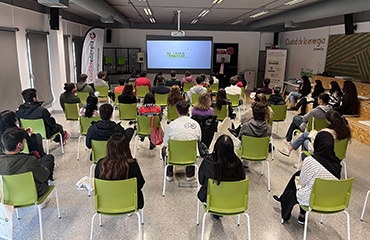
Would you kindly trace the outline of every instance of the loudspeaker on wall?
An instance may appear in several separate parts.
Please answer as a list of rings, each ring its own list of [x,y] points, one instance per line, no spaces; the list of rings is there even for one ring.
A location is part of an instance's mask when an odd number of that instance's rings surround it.
[[[276,46],[279,44],[279,32],[274,32],[274,36],[273,45]]]
[[[345,34],[348,35],[352,34],[354,33],[353,18],[353,14],[346,14],[345,16],[344,14],[345,30]]]
[[[106,43],[111,43],[112,31],[111,29],[107,29],[106,32]]]
[[[50,29],[55,30],[59,30],[59,8],[50,8]]]

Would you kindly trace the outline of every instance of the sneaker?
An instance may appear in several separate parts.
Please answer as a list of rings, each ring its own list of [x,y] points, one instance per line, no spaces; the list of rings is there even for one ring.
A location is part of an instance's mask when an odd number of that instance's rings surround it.
[[[152,150],[157,147],[155,146],[157,145],[151,144],[150,144],[150,148],[148,149]]]
[[[217,219],[218,221],[220,217],[217,215],[212,214],[212,219],[216,221]]]
[[[166,178],[168,182],[170,182],[174,181],[174,177],[172,176],[167,176]]]
[[[286,140],[285,138],[282,142],[284,144],[288,146],[292,145],[291,144],[291,142]]]
[[[304,225],[305,223],[305,215],[303,215],[299,214],[298,221],[299,224]]]
[[[193,181],[195,179],[195,175],[191,177],[186,177],[186,181]]]
[[[132,213],[128,214],[126,214],[127,217],[131,217],[132,215]]]
[[[284,149],[278,149],[278,152],[281,153],[281,154],[287,156],[285,157],[289,157],[291,153],[291,151],[290,151],[286,148],[282,148]]]
[[[244,169],[247,170],[249,170],[249,166],[245,166],[244,164]]]
[[[145,138],[146,137],[140,137],[140,141],[143,142]]]
[[[280,197],[276,196],[278,195],[273,195],[273,200],[274,200],[279,203],[281,203],[281,201]]]
[[[234,137],[238,137],[237,133],[236,133],[235,129],[228,128],[228,130]]]
[[[70,136],[67,131],[62,132],[64,133],[64,136],[62,140],[63,144],[63,147],[65,145],[67,140],[68,140]]]

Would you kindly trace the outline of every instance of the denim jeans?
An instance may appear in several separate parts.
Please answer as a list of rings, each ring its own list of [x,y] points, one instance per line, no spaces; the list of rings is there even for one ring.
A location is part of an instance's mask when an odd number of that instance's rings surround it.
[[[297,115],[293,117],[293,120],[291,124],[290,125],[285,137],[287,141],[291,141],[292,139],[292,133],[293,133],[295,129],[300,129],[299,127],[303,121],[303,118],[301,116]]]
[[[301,150],[304,151],[308,151],[308,144],[310,141],[309,137],[308,139],[309,132],[304,132],[301,136],[294,141],[291,146],[292,146],[294,150],[296,150],[301,146],[302,146]],[[302,157],[302,161],[307,157],[303,152]]]
[[[290,92],[287,98],[287,100],[289,100],[291,107],[294,106],[294,105],[296,101],[296,99],[298,99],[303,95],[300,93],[296,92],[292,91],[294,92]]]

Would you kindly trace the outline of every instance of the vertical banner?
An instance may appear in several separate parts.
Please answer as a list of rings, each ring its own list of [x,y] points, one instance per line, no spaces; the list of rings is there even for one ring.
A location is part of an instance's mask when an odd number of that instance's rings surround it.
[[[286,64],[287,54],[287,50],[285,49],[270,49],[272,50],[267,50],[266,65],[265,72],[265,78],[269,78],[271,82],[270,83],[270,88],[277,86],[283,89],[285,74]]]
[[[95,78],[97,77],[97,73],[102,70],[103,43],[104,43],[104,28],[91,28],[86,34],[84,38],[82,52],[82,57],[81,62],[82,64],[81,69],[81,73],[84,73],[88,75],[87,82],[88,84],[93,83]]]

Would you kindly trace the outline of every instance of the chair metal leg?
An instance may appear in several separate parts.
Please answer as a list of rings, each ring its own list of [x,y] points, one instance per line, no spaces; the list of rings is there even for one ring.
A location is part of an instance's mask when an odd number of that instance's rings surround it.
[[[197,165],[195,163],[194,166],[196,170],[195,173],[197,184],[197,189],[199,192],[200,186],[199,181],[197,175],[198,177],[198,170],[199,170]],[[197,225],[199,225],[199,203],[198,198],[196,198],[197,204]]]
[[[47,154],[49,154],[49,140],[46,140],[47,148]]]
[[[140,214],[137,212],[135,212],[138,218],[138,226],[139,236],[139,240],[142,240],[142,238],[141,225]]]
[[[102,226],[102,215],[100,214],[98,214],[99,218],[99,224],[101,228]]]
[[[366,206],[368,199],[368,195],[369,197],[370,190],[369,190],[366,195],[366,196],[363,208],[361,216],[361,219],[359,220],[363,221],[363,219],[365,211]]]
[[[39,205],[35,204],[38,209],[39,215],[40,232],[40,239],[43,240],[43,231],[42,222],[42,218],[41,207]]]
[[[323,224],[323,220],[324,216],[325,215],[321,214],[321,218],[320,223]]]
[[[306,212],[305,220],[304,231],[304,236],[303,240],[306,240],[307,231],[308,219],[308,214],[309,214],[311,210],[310,210]]]
[[[245,214],[247,218],[248,230],[248,240],[250,240],[251,237],[250,232],[250,218],[248,214],[247,213],[243,213]]]
[[[197,206],[197,226],[199,226],[199,217],[200,209],[199,204],[200,206],[200,201],[198,201]]]
[[[19,213],[17,208],[15,208],[17,219],[20,220]]]
[[[277,128],[275,129],[277,129],[276,133],[278,136],[279,123],[278,121],[277,123]]]
[[[261,176],[263,176],[263,172],[264,168],[263,162],[260,163],[262,163],[261,172]]]
[[[208,212],[209,211],[205,212],[203,216],[202,227],[202,231],[201,240],[205,239],[204,238],[204,234],[205,224],[205,218]]]
[[[163,197],[165,196],[165,192],[166,180],[166,174],[168,166],[167,164],[164,169],[164,175],[163,190],[163,195],[162,193]]]
[[[133,156],[135,159],[136,155],[138,141],[139,136],[136,136],[135,138],[134,151],[134,156]]]
[[[238,216],[238,220],[237,225],[240,226],[240,213]]]
[[[268,178],[268,190],[270,193],[270,169],[269,162],[267,160],[265,161],[267,164]]]
[[[347,178],[347,172],[346,163],[344,162],[344,158],[341,162],[343,163],[344,170],[345,178],[346,180]]]
[[[64,153],[64,148],[62,139],[62,135],[59,133],[60,138],[60,142],[62,153],[63,155]]]
[[[87,147],[85,143],[86,143],[86,136],[84,136],[84,141],[83,139],[84,142],[85,150],[87,150]]]
[[[58,218],[61,219],[60,211],[59,207],[59,203],[58,199],[57,190],[55,186],[53,190],[55,193],[56,202],[57,206]]]
[[[142,226],[144,223],[143,210],[142,208],[141,210],[141,222]]]
[[[91,226],[90,239],[91,240],[93,239],[93,231],[94,219],[97,214],[98,216],[98,213],[95,213],[92,218],[91,222]]]
[[[92,171],[94,164],[92,164],[90,168],[89,180],[89,184],[88,195],[90,198],[90,194],[92,185]]]
[[[80,148],[80,140],[82,136],[80,135],[78,139],[78,147],[77,160],[79,160]]]
[[[348,212],[346,210],[342,211],[346,214],[347,220],[347,230],[348,240],[350,240],[350,221]]]
[[[271,155],[273,161],[274,159],[274,148],[273,139],[274,138],[270,137],[270,141],[271,151]]]

